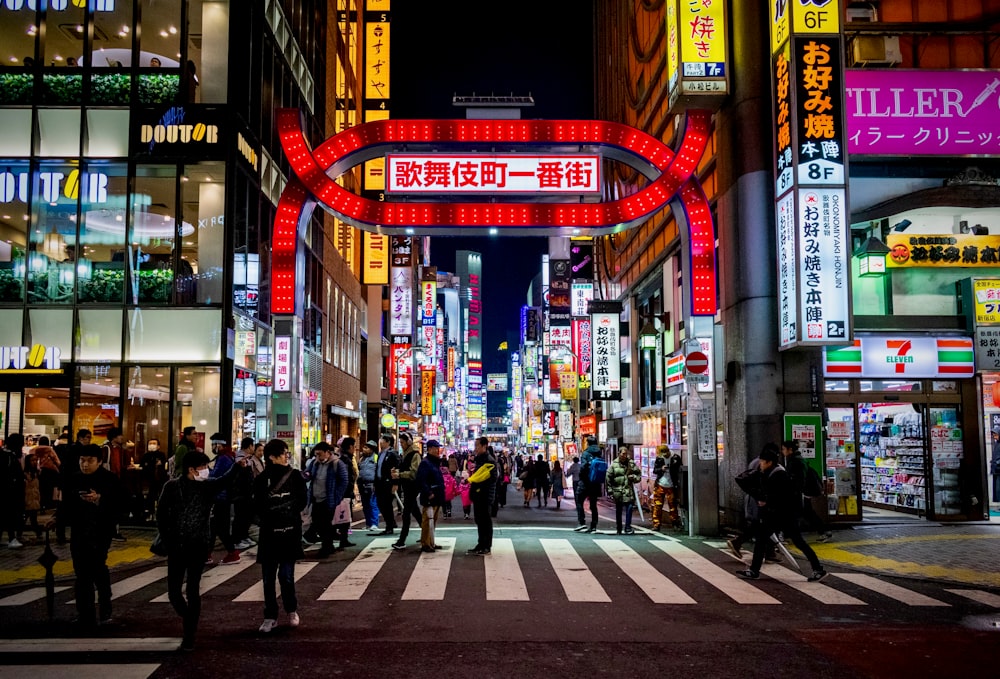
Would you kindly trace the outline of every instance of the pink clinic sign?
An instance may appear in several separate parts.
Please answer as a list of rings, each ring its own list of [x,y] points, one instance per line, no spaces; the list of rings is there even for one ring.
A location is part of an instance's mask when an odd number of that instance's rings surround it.
[[[1000,155],[1000,70],[847,70],[845,81],[845,101],[849,153],[861,155]]]

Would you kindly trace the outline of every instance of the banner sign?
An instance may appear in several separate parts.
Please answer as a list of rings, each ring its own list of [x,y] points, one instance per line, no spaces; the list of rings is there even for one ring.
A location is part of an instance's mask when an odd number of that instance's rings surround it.
[[[621,375],[619,351],[619,318],[621,311],[621,302],[601,302],[595,301],[590,303],[593,353],[592,358],[592,387],[594,400],[621,400]]]
[[[601,195],[601,155],[535,155],[519,154],[388,154],[387,159],[389,181],[386,192],[394,195],[487,193]]]
[[[935,378],[955,379],[975,376],[974,348],[972,337],[953,337],[939,338],[923,336],[904,337],[863,337],[854,341],[851,346],[839,348],[827,347],[824,352],[824,376],[842,378],[848,377],[894,379]]]
[[[728,91],[727,74],[727,46],[725,2],[706,0],[681,0],[678,17],[680,33],[681,93],[686,94],[699,94],[710,93],[714,95],[724,94]]]
[[[583,317],[587,315],[587,304],[594,299],[594,284],[589,282],[586,283],[574,282],[571,285],[571,315],[575,317]]]
[[[390,302],[390,335],[411,335],[413,326],[413,317],[412,313],[413,301],[413,269],[408,267],[403,268],[393,267],[391,271]]]
[[[437,322],[436,303],[437,286],[436,277],[436,268],[431,268],[425,271],[421,284],[421,324],[426,327],[436,327]]]
[[[947,155],[951,156],[996,155],[1000,150],[1000,70],[864,70],[845,71],[845,83],[848,149],[851,154],[868,155]]]
[[[850,267],[849,256],[850,244],[847,220],[847,208],[844,189],[809,189],[798,189],[799,215],[798,253],[799,263],[799,304],[806,342],[823,342],[846,340],[850,317],[850,302],[849,287]]]
[[[570,245],[570,255],[571,275],[573,280],[590,281],[594,280],[594,263],[593,244],[592,239],[580,240],[576,239],[572,239]]]
[[[435,382],[436,374],[434,370],[421,370],[421,412],[424,417],[433,416],[436,411]]]
[[[991,235],[953,234],[915,235],[891,232],[886,238],[886,245],[891,250],[886,259],[886,268],[943,267],[1000,267],[1000,236]]]
[[[506,373],[491,373],[487,375],[487,383],[486,390],[489,392],[506,392],[508,388],[508,377]]]
[[[291,336],[275,336],[274,376],[273,389],[277,392],[291,392]]]
[[[578,374],[586,380],[589,380],[592,363],[592,340],[591,319],[588,317],[584,319],[575,319],[572,326],[573,334],[573,351],[580,360],[580,364],[577,368]]]
[[[389,247],[390,237],[372,232],[363,231],[363,250],[362,273],[363,283],[367,285],[387,285],[389,281]]]
[[[411,346],[407,337],[398,337],[393,340],[402,340],[393,343],[389,360],[389,382],[391,394],[399,393],[405,395],[411,394],[412,368]]]

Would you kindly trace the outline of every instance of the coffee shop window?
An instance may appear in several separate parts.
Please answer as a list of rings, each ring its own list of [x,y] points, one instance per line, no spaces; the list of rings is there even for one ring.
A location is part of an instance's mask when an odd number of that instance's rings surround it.
[[[181,95],[190,103],[226,103],[227,95],[229,62],[228,57],[229,47],[228,43],[230,3],[226,0],[191,0],[188,13],[188,29],[187,44],[188,60],[182,67]]]
[[[181,10],[182,0],[140,0],[139,5],[141,28],[139,34],[140,46],[139,55],[138,96],[141,104],[163,104],[179,102],[181,71]]]
[[[176,237],[191,238],[194,232],[194,226],[186,221],[178,227],[176,223],[177,214],[176,199],[177,177],[176,165],[141,165],[136,168],[133,193],[131,199],[131,232],[130,241],[134,262],[129,298],[131,303],[145,304],[152,303],[171,303],[173,294],[175,273]]]
[[[128,182],[126,165],[93,163],[88,165],[84,184],[81,191],[82,217],[76,251],[79,301],[91,303],[123,304],[126,274],[129,265],[134,266],[135,249],[127,246],[126,233]]]
[[[8,68],[21,68],[32,63],[35,57],[35,45],[38,34],[38,12],[23,6],[19,11],[12,11],[6,6],[0,13],[0,66]]]
[[[18,303],[23,300],[26,270],[27,240],[30,219],[29,210],[30,164],[26,161],[0,161],[0,211],[0,303]]]
[[[112,3],[103,2],[103,7],[97,7],[93,13],[93,38],[91,43],[92,53],[91,63],[95,69],[131,67],[133,36],[133,3],[129,0],[119,1]]]
[[[73,426],[75,430],[86,429],[91,431],[93,436],[92,443],[102,444],[107,441],[109,429],[122,426],[121,409],[121,369],[105,363],[91,365],[78,365],[75,374],[75,387],[76,393]]]
[[[208,162],[184,167],[182,182],[183,221],[193,226],[192,232],[181,239],[181,257],[177,274],[178,303],[183,305],[204,304],[219,305],[223,300],[223,285],[225,210],[225,164],[220,162]]]
[[[182,432],[184,427],[193,426],[200,432],[206,432],[206,439],[214,432],[220,429],[219,417],[220,409],[220,369],[216,367],[183,366],[176,369],[176,385],[174,409],[174,432]]]
[[[60,11],[50,6],[54,4],[49,2],[50,7],[46,13],[44,37],[44,53],[43,65],[59,67],[79,67],[85,62],[84,48],[87,31],[86,20],[86,3],[66,2]]]
[[[72,304],[78,254],[77,234],[78,200],[85,173],[78,164],[41,162],[32,178],[31,189],[33,207],[29,229],[29,249],[27,260],[28,301],[32,303],[45,304]]]

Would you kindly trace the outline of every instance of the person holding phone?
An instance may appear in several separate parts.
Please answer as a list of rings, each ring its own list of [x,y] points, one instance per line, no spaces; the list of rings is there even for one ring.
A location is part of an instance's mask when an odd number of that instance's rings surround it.
[[[58,526],[71,528],[70,549],[76,581],[75,585],[77,621],[82,628],[110,624],[112,611],[110,574],[107,565],[108,552],[119,520],[125,508],[127,495],[120,479],[113,473],[102,466],[103,454],[101,447],[91,444],[81,447],[79,457],[79,472],[68,476],[68,486],[54,518],[47,523],[46,529]],[[95,611],[95,588],[98,603]]]

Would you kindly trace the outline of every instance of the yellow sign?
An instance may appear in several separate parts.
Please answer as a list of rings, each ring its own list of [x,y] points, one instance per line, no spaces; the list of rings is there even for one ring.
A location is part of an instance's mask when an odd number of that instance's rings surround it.
[[[364,189],[367,191],[385,191],[386,161],[384,156],[370,160],[364,163]],[[389,110],[386,109],[366,110],[364,116],[366,122],[385,120],[390,118]]]
[[[436,402],[435,395],[435,370],[421,370],[421,410],[424,417],[430,416],[435,414],[435,406]]]
[[[336,219],[335,224],[334,244],[336,249],[354,274],[358,274],[357,266],[358,234],[359,230],[351,225]]]
[[[389,281],[389,262],[390,236],[378,234],[365,231],[363,239],[364,243],[364,251],[362,267],[363,283],[367,285],[387,285]]]
[[[560,393],[562,399],[571,401],[577,399],[578,389],[578,376],[574,371],[568,372],[560,372],[559,378],[560,382]]]
[[[726,58],[727,44],[724,2],[707,2],[703,0],[686,0],[681,3],[679,15],[680,45],[680,58],[682,65],[682,73],[685,78],[717,77],[722,78],[726,76]]]
[[[57,347],[47,347],[40,344],[36,344],[30,347],[23,346],[11,347],[0,347],[0,374],[58,374],[63,372],[61,364],[61,350]]]
[[[679,31],[676,2],[668,1],[665,8],[666,20],[667,62],[668,89],[672,91],[676,85],[678,77],[679,65]]]
[[[945,234],[911,235],[900,233],[893,233],[887,236],[886,244],[890,250],[887,256],[887,268],[931,267],[935,268],[978,267],[1000,268],[1000,236],[978,236],[970,234]]]
[[[390,429],[396,427],[396,419],[394,415],[390,413],[386,413],[381,416],[380,422],[383,428]]]
[[[777,54],[781,48],[787,41],[789,37],[790,20],[789,19],[789,0],[770,0],[769,5],[770,23],[771,51],[772,55]]]
[[[390,99],[389,82],[390,22],[374,22],[366,25],[365,56],[365,97],[369,99]]]
[[[973,293],[975,301],[976,324],[993,324],[1000,323],[1000,279],[974,279],[973,284]]]
[[[792,4],[794,30],[795,34],[837,34],[840,30],[840,13],[839,0],[791,0],[791,3],[786,0],[773,0],[771,3]]]

